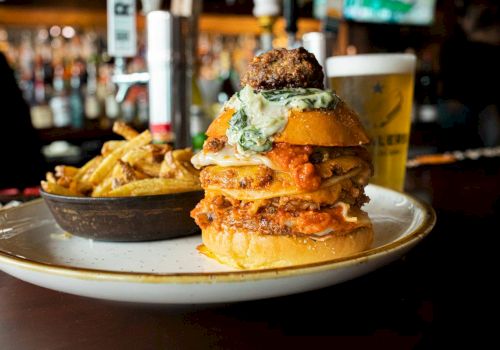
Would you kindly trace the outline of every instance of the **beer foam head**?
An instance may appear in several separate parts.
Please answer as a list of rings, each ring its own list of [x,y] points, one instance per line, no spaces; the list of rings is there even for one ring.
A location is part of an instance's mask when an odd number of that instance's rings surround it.
[[[400,74],[415,73],[416,57],[412,54],[366,54],[364,55],[338,56],[328,58],[326,62],[327,70],[327,76],[330,77],[356,76],[363,75]]]

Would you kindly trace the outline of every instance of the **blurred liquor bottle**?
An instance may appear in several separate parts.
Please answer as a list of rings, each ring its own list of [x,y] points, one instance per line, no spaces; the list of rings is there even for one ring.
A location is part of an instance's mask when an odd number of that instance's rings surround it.
[[[69,100],[70,104],[71,120],[71,126],[76,129],[84,128],[84,108],[82,88],[84,74],[83,73],[84,66],[80,60],[76,60],[73,64],[71,68],[70,89],[70,93]]]
[[[45,68],[45,63],[40,55],[35,61],[34,76],[34,99],[30,105],[31,119],[33,127],[39,129],[49,128],[53,126],[53,119],[51,107],[49,106],[48,101],[50,90],[49,80],[47,78],[48,73]]]
[[[99,54],[97,62],[96,95],[100,108],[100,114],[97,120],[97,127],[104,130],[111,128],[113,121],[120,118],[120,111],[118,106],[113,106],[111,101],[107,99],[111,92],[109,91],[110,79],[110,72],[111,70],[109,62],[104,62],[101,54]]]
[[[111,123],[121,118],[121,110],[119,105],[116,99],[116,88],[115,84],[111,80],[108,73],[105,79],[106,92],[104,105],[105,107],[105,116],[109,119]]]
[[[65,84],[64,77],[64,66],[61,62],[54,67],[53,89],[54,93],[50,100],[49,104],[51,108],[53,117],[53,125],[56,127],[65,127],[70,126],[71,122],[71,114],[68,95]]]
[[[97,56],[93,55],[87,62],[87,82],[85,98],[84,106],[85,116],[87,120],[87,124],[92,127],[98,126],[99,122],[99,118],[101,115],[101,105],[99,100],[97,96]]]

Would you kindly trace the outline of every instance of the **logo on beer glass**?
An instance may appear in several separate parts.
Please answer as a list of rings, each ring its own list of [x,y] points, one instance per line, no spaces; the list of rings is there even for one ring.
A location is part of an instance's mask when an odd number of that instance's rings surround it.
[[[367,99],[362,111],[373,111],[370,113],[374,113],[374,118],[365,120],[366,127],[370,129],[377,128],[383,128],[396,118],[400,112],[403,104],[403,95],[399,89],[394,87],[392,89],[379,81],[378,81],[372,86],[371,93],[371,98]]]

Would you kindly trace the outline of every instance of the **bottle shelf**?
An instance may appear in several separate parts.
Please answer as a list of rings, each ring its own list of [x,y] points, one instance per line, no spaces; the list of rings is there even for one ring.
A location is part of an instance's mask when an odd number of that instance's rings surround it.
[[[13,26],[34,27],[58,25],[68,25],[85,28],[106,28],[106,11],[98,9],[70,8],[39,8],[15,6],[0,8],[0,24],[7,26]],[[256,18],[252,16],[238,15],[224,15],[202,14],[200,18],[199,27],[201,32],[231,35],[253,34],[257,35],[261,31]],[[299,35],[306,32],[316,31],[320,30],[320,21],[310,18],[301,18],[298,22]],[[276,35],[285,34],[284,28],[285,24],[283,18],[279,18],[274,27],[274,31]],[[143,30],[145,25],[145,17],[138,14],[137,21],[138,30]]]

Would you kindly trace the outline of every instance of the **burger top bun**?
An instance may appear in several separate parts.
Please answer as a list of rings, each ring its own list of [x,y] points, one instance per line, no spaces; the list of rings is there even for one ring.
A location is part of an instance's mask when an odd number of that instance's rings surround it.
[[[318,109],[301,111],[299,110],[292,110],[289,112],[287,125],[282,132],[274,135],[274,142],[283,142],[298,145],[310,145],[332,147],[337,146],[346,147],[363,145],[369,143],[369,139],[360,122],[356,113],[342,101],[339,102],[334,109]],[[219,138],[225,136],[229,126],[229,122],[234,112],[234,109],[225,109],[211,124],[207,131],[207,136]]]

